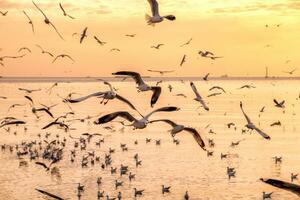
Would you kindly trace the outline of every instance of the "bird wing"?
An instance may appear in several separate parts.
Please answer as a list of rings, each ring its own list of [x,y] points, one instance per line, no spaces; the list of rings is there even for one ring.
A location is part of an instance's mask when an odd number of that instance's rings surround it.
[[[159,122],[164,122],[172,126],[173,127],[175,127],[179,125],[174,122],[170,120],[166,119],[160,119],[158,120],[153,120],[148,123]]]
[[[130,71],[118,71],[120,72],[112,73],[114,75],[124,75],[132,77],[138,85],[145,84],[139,73]]]
[[[275,187],[287,190],[296,194],[299,196],[300,196],[300,186],[295,184],[286,182],[284,181],[273,179],[263,179],[261,178],[260,180],[267,184],[271,185]]]
[[[202,149],[206,151],[205,146],[205,144],[199,133],[198,133],[196,129],[187,127],[185,127],[184,130],[190,132],[193,136],[196,141]]]
[[[37,191],[41,193],[51,197],[58,200],[64,200],[64,199],[55,195],[48,192],[42,190],[36,189]]]
[[[273,99],[273,101],[276,105],[280,105],[278,101],[275,99]]]
[[[117,94],[116,93],[116,98],[123,102],[127,104],[133,109],[135,110],[141,115],[137,109],[136,109],[134,105],[125,98]]]
[[[33,101],[32,98],[26,95],[25,97],[24,95],[25,98],[32,102],[33,105]]]
[[[248,124],[252,124],[251,120],[250,119],[245,112],[243,108],[242,102],[240,102],[240,107],[243,114],[246,119]]]
[[[161,93],[161,87],[157,86],[153,86],[155,87],[151,87],[151,89],[153,92],[151,99],[151,107],[153,107],[153,106],[157,101]]]
[[[18,124],[24,124],[27,122],[21,121],[10,121],[12,122],[7,122],[3,124],[1,124],[0,128],[4,127],[4,126]]]
[[[68,58],[74,62],[76,61],[70,56],[65,54],[64,56]]]
[[[136,121],[136,120],[130,113],[123,111],[119,111],[121,112],[116,112],[100,117],[96,123],[99,124],[107,123],[107,122],[111,121],[117,117],[121,117],[131,122]]]
[[[42,128],[43,130],[48,128],[54,125],[58,124],[58,122],[54,121],[56,122],[52,122],[48,124]]]
[[[202,99],[202,98],[198,92],[196,87],[192,81],[190,84],[192,89],[194,92],[197,98]]]
[[[54,28],[56,32],[63,41],[64,39],[55,26],[51,21],[50,24],[50,25]]]
[[[156,0],[148,0],[149,3],[151,8],[153,18],[155,16],[159,16],[159,8],[158,4]]]
[[[184,55],[181,61],[180,66],[182,66],[183,65],[185,61],[186,55]]]
[[[47,113],[47,114],[53,118],[54,118],[53,114],[47,109],[46,108],[42,108],[40,109],[36,109],[36,111],[43,111]]]
[[[271,137],[262,131],[254,125],[253,124],[253,129],[257,131],[260,135],[266,139],[270,140],[271,138]]]
[[[143,118],[147,120],[148,120],[149,117],[153,114],[157,112],[170,112],[179,110],[179,109],[178,107],[170,106],[168,107],[163,107],[155,110],[151,112]]]
[[[34,1],[32,1],[35,6],[42,14],[45,18],[46,19],[48,19],[44,12],[40,9]]]
[[[65,16],[66,14],[66,13],[64,9],[65,8],[63,8],[61,3],[59,3],[59,5]]]
[[[42,166],[46,169],[48,169],[48,167],[46,166],[47,165],[41,162],[35,162],[35,164]]]
[[[85,96],[75,99],[68,99],[65,101],[72,103],[77,103],[85,100],[92,97],[98,97],[103,95],[105,93],[101,92],[95,92],[97,93],[93,93],[89,95]]]

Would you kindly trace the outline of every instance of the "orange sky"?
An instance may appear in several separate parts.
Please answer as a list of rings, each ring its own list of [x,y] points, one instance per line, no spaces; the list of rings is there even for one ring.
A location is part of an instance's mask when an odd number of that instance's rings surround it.
[[[158,0],[161,14],[174,14],[177,18],[176,22],[165,21],[153,27],[147,25],[144,18],[145,13],[151,13],[147,0],[81,0],[73,1],[39,0],[34,1],[42,8],[64,37],[65,41],[61,40],[52,28],[43,23],[43,17],[34,6],[30,0],[1,0],[0,5],[0,11],[9,11],[6,17],[0,16],[0,57],[6,55],[18,55],[17,50],[24,45],[33,51],[20,60],[4,60],[5,67],[0,67],[0,75],[5,76],[107,76],[118,70],[134,70],[147,75],[156,75],[147,72],[147,69],[177,70],[169,76],[201,76],[209,71],[214,77],[226,74],[233,76],[264,76],[265,67],[268,66],[271,75],[284,76],[283,70],[292,70],[300,64],[299,54],[300,46],[300,2],[296,0],[274,0],[270,1],[244,0],[228,0],[224,1],[210,0]],[[55,54],[68,53],[76,60],[74,64],[68,60],[59,60],[52,65],[52,58],[41,54],[35,43],[40,45],[45,49]],[[213,62],[208,59],[202,58],[196,53],[200,50],[208,50],[223,58]],[[81,31],[88,26],[88,36],[81,45],[78,36],[72,37],[72,33]],[[32,19],[36,30],[34,35],[22,11],[25,10]],[[58,5],[61,1],[68,13],[76,18],[75,20],[64,17]],[[92,37],[95,35],[108,43],[103,46],[98,45]],[[166,44],[159,50],[151,49],[150,46],[159,43]],[[181,68],[179,65],[181,58],[186,53],[187,61]],[[179,47],[191,38],[194,38],[189,46]],[[122,52],[110,52],[110,48],[119,48]],[[136,37],[130,38],[124,35],[136,33]],[[300,69],[293,74],[293,76],[300,76]],[[265,28],[265,24],[269,24],[269,28]],[[280,27],[275,26],[280,23]]]

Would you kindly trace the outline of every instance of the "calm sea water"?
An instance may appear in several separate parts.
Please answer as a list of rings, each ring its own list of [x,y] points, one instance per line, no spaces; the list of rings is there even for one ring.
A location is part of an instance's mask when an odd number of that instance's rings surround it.
[[[87,82],[59,83],[49,95],[46,91],[54,83],[44,82],[26,82],[0,83],[1,97],[6,95],[7,99],[1,99],[0,117],[11,116],[26,121],[27,133],[24,132],[24,126],[12,126],[10,132],[0,129],[0,144],[14,145],[25,141],[40,140],[36,134],[41,133],[43,139],[46,132],[51,133],[49,140],[55,139],[57,134],[67,139],[67,144],[64,150],[64,159],[56,165],[60,170],[61,177],[57,178],[25,157],[28,162],[28,167],[19,167],[19,160],[14,152],[4,151],[0,152],[0,199],[12,200],[17,199],[42,199],[46,197],[36,192],[34,188],[39,188],[68,199],[77,199],[77,182],[85,185],[86,190],[82,195],[81,199],[97,199],[98,188],[96,183],[97,177],[102,177],[103,183],[100,189],[105,191],[110,196],[117,196],[118,192],[122,192],[123,199],[134,199],[133,188],[145,189],[144,195],[138,199],[150,200],[157,199],[182,199],[185,191],[189,192],[191,199],[216,200],[249,199],[262,199],[262,191],[274,192],[272,199],[298,199],[294,194],[260,183],[259,178],[276,178],[290,181],[290,173],[300,173],[300,133],[300,112],[299,87],[300,81],[274,80],[264,81],[252,80],[219,81],[215,80],[206,82],[195,81],[196,86],[210,108],[209,113],[200,107],[198,102],[193,100],[194,96],[188,81],[184,83],[174,81],[162,83],[163,93],[154,108],[171,105],[181,107],[180,111],[169,113],[157,113],[150,119],[160,119],[167,118],[184,125],[196,128],[201,134],[207,144],[209,139],[214,139],[215,147],[207,149],[214,152],[213,157],[207,157],[206,153],[198,146],[190,134],[183,132],[175,137],[180,140],[180,145],[175,145],[168,131],[170,126],[163,123],[154,123],[142,130],[134,130],[130,127],[125,127],[124,132],[120,131],[123,126],[119,123],[113,122],[105,125],[111,125],[115,131],[106,130],[103,126],[93,124],[97,116],[120,110],[128,111],[138,117],[137,113],[121,102],[114,100],[105,105],[100,104],[98,98],[92,98],[88,100],[71,106],[75,113],[74,117],[70,116],[64,121],[90,116],[95,117],[83,122],[78,121],[66,122],[73,129],[66,133],[60,129],[53,127],[47,130],[40,129],[52,120],[48,115],[42,115],[38,121],[32,113],[29,101],[24,98],[25,93],[18,90],[19,87],[33,89],[41,88],[41,91],[30,94],[37,108],[40,103],[48,105],[60,103],[50,111],[57,117],[70,110],[56,94],[64,97],[71,92],[76,92],[73,97],[77,97],[94,92],[109,90],[100,82]],[[84,132],[104,134],[101,138],[105,138],[105,143],[99,148],[95,144],[99,137],[94,137],[88,146],[87,151],[95,150],[95,154],[100,156],[101,163],[110,147],[116,149],[113,158],[112,166],[119,168],[121,164],[129,166],[129,170],[136,174],[136,179],[130,183],[127,176],[111,175],[109,169],[102,170],[99,163],[87,168],[81,168],[80,161],[82,155],[87,155],[86,151],[78,152],[74,163],[70,163],[70,150],[74,149],[74,140],[68,136],[78,137]],[[153,110],[150,106],[151,92],[137,93],[134,82],[112,82],[113,86],[118,88],[118,93],[128,99],[143,113],[147,114]],[[255,133],[240,134],[246,122],[239,108],[239,101],[243,101],[245,110],[253,122],[272,137],[268,142]],[[210,94],[209,88],[216,85],[221,86],[226,90],[225,94],[213,97],[205,97]],[[226,171],[226,167],[233,167],[237,170],[236,177],[229,180]],[[273,102],[274,98],[286,101],[286,109],[276,108]],[[171,186],[171,194],[161,195],[161,184]],[[133,157],[136,152],[142,161],[142,166],[136,168]],[[124,185],[115,191],[115,179],[124,181]],[[273,156],[283,156],[282,164],[275,164]],[[121,152],[120,143],[126,143],[129,148],[128,152]],[[252,89],[236,89],[245,84],[250,84],[256,87]],[[230,147],[231,142],[246,139],[234,148]],[[235,122],[237,129],[228,129],[226,123]],[[13,104],[27,104],[20,107],[15,107],[8,112],[8,107]],[[230,153],[229,158],[221,160],[220,153]],[[269,126],[274,122],[280,120],[281,126]],[[259,110],[265,105],[265,112],[259,117]],[[157,146],[154,141],[161,138],[161,145]],[[145,138],[152,138],[151,142],[146,145]],[[179,93],[183,93],[188,97],[174,96]],[[173,87],[173,91],[169,92],[168,87],[169,83]],[[209,133],[210,129],[217,134]],[[133,144],[138,139],[138,145]]]

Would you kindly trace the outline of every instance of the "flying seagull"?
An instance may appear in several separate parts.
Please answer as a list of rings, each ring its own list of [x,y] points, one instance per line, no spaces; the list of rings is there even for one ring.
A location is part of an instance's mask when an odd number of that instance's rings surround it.
[[[273,99],[274,104],[275,102],[275,107],[281,108],[285,108],[285,104],[284,106],[285,103],[285,100],[284,100],[280,102],[279,102],[275,99]]]
[[[136,129],[144,129],[147,125],[149,122],[149,117],[153,114],[157,112],[171,112],[179,110],[179,108],[170,106],[172,107],[163,107],[155,110],[151,112],[147,115],[141,119],[139,119],[139,120],[135,118],[129,113],[125,111],[121,111],[112,113],[101,117],[96,121],[95,120],[95,124],[103,124],[111,121],[118,117],[121,117],[125,119],[130,122],[134,122],[128,126],[133,126],[135,130]]]
[[[25,93],[30,93],[34,92],[41,91],[41,89],[30,89],[22,88],[18,88],[18,90],[23,91],[27,92]]]
[[[60,197],[45,191],[38,189],[36,189],[37,191],[43,194],[51,197],[57,200],[64,200],[64,199]]]
[[[40,45],[36,44],[37,47],[41,50],[42,54],[47,54],[52,57],[54,57],[54,55],[53,54],[49,52],[44,50]]]
[[[51,25],[55,30],[57,34],[58,34],[61,39],[64,39],[60,33],[59,33],[57,29],[54,25],[45,14],[38,6],[34,1],[32,1],[36,8],[41,12],[44,17],[44,21],[47,25]]]
[[[174,72],[174,70],[170,71],[154,70],[146,70],[150,72],[161,73],[159,74],[164,75],[164,73],[170,73]]]
[[[108,100],[103,104],[105,104],[110,100],[117,99],[125,103],[130,106],[130,107],[138,112],[139,112],[132,103],[125,98],[119,95],[115,92],[114,92],[112,87],[109,83],[105,81],[104,83],[110,86],[110,91],[102,92],[98,92],[90,94],[86,96],[81,97],[76,99],[66,99],[67,102],[72,103],[78,103],[88,99],[92,97],[102,98],[104,99],[100,102],[103,103],[104,100]]]
[[[171,134],[173,137],[178,133],[184,131],[186,131],[192,134],[194,138],[200,147],[204,150],[206,150],[205,148],[205,144],[200,135],[194,128],[185,127],[185,126],[177,124],[174,122],[170,120],[166,119],[161,119],[159,120],[154,120],[149,122],[149,123],[158,122],[164,122],[172,126],[172,129],[170,130]]]
[[[103,45],[107,43],[105,42],[104,42],[99,39],[95,36],[94,37],[94,38],[97,42],[98,43],[101,45]]]
[[[76,19],[75,18],[66,13],[66,12],[63,7],[61,3],[59,3],[59,5],[62,11],[63,11],[63,15],[68,17],[72,19]]]
[[[29,21],[28,23],[31,25],[32,31],[34,34],[35,30],[34,32],[34,27],[33,23],[31,19],[25,11],[23,11],[24,15],[26,16]]]
[[[83,31],[80,38],[80,45],[82,43],[85,37],[87,37],[87,33],[86,35],[88,27],[86,27]]]
[[[240,107],[243,114],[246,119],[247,122],[246,126],[248,129],[253,130],[253,129],[257,131],[260,135],[266,139],[270,140],[271,139],[270,136],[269,136],[258,128],[252,123],[250,119],[244,111],[243,106],[241,101],[240,103]]]
[[[201,104],[206,111],[209,111],[209,109],[201,96],[197,90],[197,89],[192,81],[191,83],[190,81],[190,85],[192,89],[196,96],[197,97],[193,99],[195,100],[201,103]]]
[[[151,48],[159,49],[160,47],[164,45],[165,44],[157,44],[156,46],[152,45],[154,46],[151,46]]]
[[[293,73],[298,69],[296,68],[291,71],[283,71],[283,73],[287,73],[288,74],[293,75]]]
[[[185,54],[182,58],[180,65],[181,67],[186,61],[186,56]]]
[[[189,43],[194,39],[190,38],[188,41],[180,46],[181,47],[191,44]]]
[[[215,89],[217,89],[222,90],[225,94],[226,92],[222,87],[218,86],[214,86],[210,88],[209,91],[211,91]]]
[[[60,54],[59,56],[58,54],[52,62],[53,63],[59,58],[66,58],[64,57],[68,58],[74,62],[75,62],[73,58],[70,56],[66,54]]]
[[[158,4],[156,0],[148,0],[149,3],[151,8],[152,13],[152,17],[147,14],[146,15],[146,20],[149,26],[150,25],[154,25],[155,23],[159,23],[163,21],[164,19],[165,18],[171,21],[175,20],[177,18],[173,15],[160,16],[159,12],[159,8]]]
[[[112,75],[122,75],[129,76],[134,79],[138,87],[137,86],[138,91],[153,91],[153,93],[151,99],[151,106],[152,108],[157,101],[161,93],[161,87],[157,86],[150,86],[143,81],[140,74],[136,72],[126,71],[118,71],[120,72],[112,73]]]
[[[2,12],[1,10],[0,13],[2,16],[6,16],[8,12],[9,11]]]
[[[11,59],[15,59],[22,58],[27,54],[22,54],[24,55],[16,56],[4,56],[0,57],[0,61],[4,61],[4,59],[9,59],[7,58]]]
[[[208,81],[208,77],[210,74],[211,73],[207,73],[203,78],[204,81]]]
[[[27,52],[31,53],[31,50],[27,47],[21,47],[18,51],[18,53],[22,51],[29,51]]]
[[[135,34],[127,34],[124,36],[131,37],[135,37],[137,35]]]

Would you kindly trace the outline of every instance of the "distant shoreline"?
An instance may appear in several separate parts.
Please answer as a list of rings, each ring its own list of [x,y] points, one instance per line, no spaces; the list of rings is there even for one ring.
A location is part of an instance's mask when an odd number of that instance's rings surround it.
[[[109,81],[121,81],[124,79],[121,77],[1,77],[0,79],[0,83],[15,82],[95,82],[100,81],[97,79],[101,79]],[[266,80],[264,81],[273,80],[300,80],[300,77],[271,77],[267,78],[263,77],[209,77],[209,80],[222,80],[226,81],[239,80]],[[166,81],[181,81],[179,80],[188,81],[197,81],[202,80],[202,77],[153,77],[145,76],[144,79],[150,81],[157,81],[161,80]],[[123,81],[127,82],[132,81],[132,79],[128,78]]]

